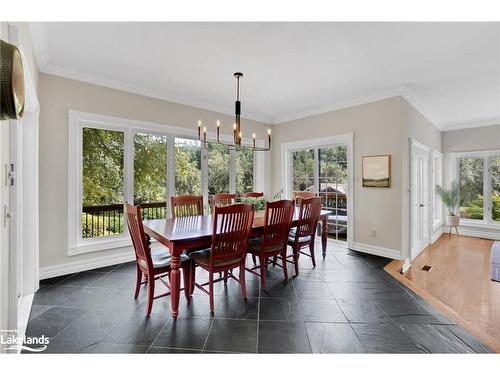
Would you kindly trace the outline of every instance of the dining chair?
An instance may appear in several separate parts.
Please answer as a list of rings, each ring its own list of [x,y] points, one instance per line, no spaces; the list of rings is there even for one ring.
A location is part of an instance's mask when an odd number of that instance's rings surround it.
[[[183,195],[179,196],[171,196],[171,208],[172,218],[180,217],[204,215],[203,204],[203,196],[189,195]]]
[[[153,300],[155,299],[170,295],[170,291],[156,296],[154,294],[156,280],[159,280],[170,290],[169,283],[162,279],[165,277],[169,277],[171,269],[171,258],[167,249],[162,248],[151,251],[150,246],[150,239],[144,232],[140,206],[134,206],[125,202],[124,209],[127,225],[133,244],[136,257],[137,279],[136,278],[135,298],[137,299],[142,284],[147,284],[147,307],[146,316],[151,315]],[[191,294],[190,289],[191,285],[190,281],[191,261],[189,257],[185,255],[181,255],[181,264],[184,280],[184,292],[189,303]]]
[[[267,202],[265,211],[264,228],[262,236],[258,238],[254,238],[250,240],[248,252],[259,258],[259,265],[252,268],[245,268],[249,272],[260,277],[262,289],[266,287],[266,279],[265,270],[270,258],[281,255],[283,272],[286,281],[288,278],[286,257],[287,259],[287,245],[288,237],[292,223],[295,205],[293,200],[280,200],[273,202]],[[260,273],[254,271],[260,268]],[[273,264],[277,264],[274,260]]]
[[[222,207],[215,206],[213,214],[213,226],[211,247],[207,249],[190,253],[192,261],[191,275],[192,279],[191,294],[195,286],[209,295],[210,309],[212,316],[214,312],[214,283],[222,281],[226,284],[229,277],[239,282],[243,298],[246,298],[245,269],[245,262],[247,253],[249,238],[252,229],[254,213],[254,206],[251,204],[236,204]],[[195,265],[197,265],[209,273],[209,281],[201,285],[196,283]],[[232,272],[233,268],[239,268],[239,279],[234,276]],[[224,276],[214,280],[214,274],[224,272]],[[203,287],[210,286],[208,291]]]
[[[293,198],[297,205],[300,205],[300,201],[304,199],[308,199],[316,196],[316,194],[315,192],[303,191],[293,192]]]
[[[224,193],[220,193],[212,196],[212,207],[219,206],[226,206],[235,203],[236,199],[236,194]]]
[[[314,248],[314,244],[317,226],[319,219],[322,205],[320,197],[313,197],[306,199],[300,199],[300,209],[296,228],[293,228],[290,232],[288,238],[288,245],[292,247],[293,253],[286,258],[291,258],[294,260],[288,262],[295,264],[295,274],[299,275],[299,267],[298,263],[299,255],[303,254],[312,258],[313,267],[316,267]],[[302,251],[304,247],[309,247],[309,254]]]
[[[262,192],[246,192],[248,193],[243,193],[241,196],[241,198],[258,198],[263,196],[265,194]]]

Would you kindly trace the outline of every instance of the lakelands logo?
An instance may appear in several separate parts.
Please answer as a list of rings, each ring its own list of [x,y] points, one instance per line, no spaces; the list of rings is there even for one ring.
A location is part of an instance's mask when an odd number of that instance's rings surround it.
[[[5,347],[4,351],[19,351],[23,350],[31,352],[42,352],[46,350],[49,343],[49,338],[44,335],[37,337],[27,337],[24,335],[19,338],[17,330],[2,330],[0,333],[0,345]]]

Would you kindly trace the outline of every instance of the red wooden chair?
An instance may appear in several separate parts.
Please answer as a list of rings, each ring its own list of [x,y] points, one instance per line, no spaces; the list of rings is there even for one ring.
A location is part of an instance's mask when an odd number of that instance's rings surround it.
[[[293,198],[298,206],[299,204],[300,206],[300,201],[304,199],[308,199],[316,196],[316,194],[315,192],[303,191],[293,192]]]
[[[179,217],[204,215],[203,204],[203,196],[187,195],[183,195],[179,196],[171,196],[171,208],[172,218]]]
[[[147,302],[147,316],[151,315],[153,300],[159,298],[170,295],[170,291],[160,295],[154,296],[155,283],[158,279],[170,289],[169,284],[162,277],[169,277],[171,269],[170,264],[170,256],[166,249],[159,249],[156,251],[150,251],[150,241],[148,236],[144,233],[140,207],[125,203],[124,210],[127,224],[134,248],[136,257],[137,275],[135,294],[135,298],[138,298],[141,284],[147,284],[148,289]],[[184,289],[187,300],[190,301],[190,274],[191,268],[189,256],[181,255],[181,263],[184,279]],[[141,281],[144,274],[145,280]]]
[[[263,196],[265,194],[262,192],[248,192],[241,195],[242,198],[258,198]]]
[[[270,258],[281,254],[281,259],[285,260],[282,264],[285,281],[288,277],[286,264],[287,252],[287,242],[292,222],[295,206],[293,200],[279,200],[281,201],[269,202],[266,203],[264,229],[262,237],[250,240],[249,248],[248,252],[259,258],[259,265],[252,268],[246,268],[251,273],[260,277],[262,289],[266,287],[265,281],[265,270]],[[260,267],[260,274],[254,271]],[[276,264],[275,260],[273,263]]]
[[[212,207],[219,206],[225,206],[230,205],[235,203],[236,198],[236,194],[224,193],[220,193],[215,195],[212,197]]]
[[[314,268],[316,265],[314,251],[314,244],[317,226],[319,219],[322,205],[321,198],[317,197],[306,199],[300,199],[300,207],[299,216],[296,228],[292,229],[288,237],[288,245],[292,246],[293,253],[287,258],[293,258],[293,261],[289,262],[294,264],[295,268],[295,274],[298,275],[299,273],[298,263],[299,255],[303,254],[311,257]],[[304,247],[309,247],[309,254],[302,251]]]
[[[214,208],[213,219],[213,231],[211,248],[190,253],[190,256],[193,261],[191,272],[192,280],[191,292],[197,287],[209,295],[211,313],[213,314],[214,310],[214,295],[213,286],[215,282],[223,281],[226,283],[229,276],[240,283],[242,295],[246,299],[245,270],[245,263],[250,233],[252,229],[254,213],[254,206],[250,204],[236,204],[234,205]],[[200,285],[196,283],[194,268],[195,264],[207,271],[209,274],[209,282]],[[232,275],[232,270],[239,267],[239,279]],[[214,280],[214,273],[220,273],[224,271],[224,276]],[[207,285],[210,287],[208,291],[203,287]]]

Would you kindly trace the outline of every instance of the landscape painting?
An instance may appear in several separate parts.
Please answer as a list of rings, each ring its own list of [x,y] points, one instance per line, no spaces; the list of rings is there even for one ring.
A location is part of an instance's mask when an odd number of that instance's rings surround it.
[[[377,155],[375,156],[363,156],[362,161],[362,187],[390,187],[390,155]]]

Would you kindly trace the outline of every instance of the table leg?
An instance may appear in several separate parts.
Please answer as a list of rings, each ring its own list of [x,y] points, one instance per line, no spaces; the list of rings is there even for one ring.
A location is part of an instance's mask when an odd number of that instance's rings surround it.
[[[176,320],[179,312],[180,286],[180,268],[181,264],[179,255],[172,255],[171,258],[170,286],[171,298],[171,309],[172,319]]]
[[[327,241],[328,235],[327,224],[327,220],[325,217],[325,219],[321,221],[322,225],[321,238],[322,236],[322,254],[324,260],[326,256]]]

